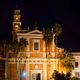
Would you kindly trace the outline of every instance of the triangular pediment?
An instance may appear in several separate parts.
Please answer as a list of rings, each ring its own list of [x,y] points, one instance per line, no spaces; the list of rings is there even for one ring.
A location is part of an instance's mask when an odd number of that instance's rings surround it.
[[[28,34],[42,34],[42,32],[38,30],[35,30],[28,32]]]

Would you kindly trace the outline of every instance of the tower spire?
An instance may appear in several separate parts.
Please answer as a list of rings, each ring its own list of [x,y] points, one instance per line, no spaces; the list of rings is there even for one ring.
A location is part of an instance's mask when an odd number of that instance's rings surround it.
[[[13,22],[13,31],[18,32],[20,31],[21,25],[20,18],[21,20],[20,10],[18,9],[16,10],[14,10],[14,12],[13,19],[14,17]]]
[[[13,38],[13,42],[16,38],[16,33],[20,31],[21,27],[21,23],[20,19],[21,19],[20,11],[21,10],[18,9],[14,10],[13,21],[13,32],[12,30]]]

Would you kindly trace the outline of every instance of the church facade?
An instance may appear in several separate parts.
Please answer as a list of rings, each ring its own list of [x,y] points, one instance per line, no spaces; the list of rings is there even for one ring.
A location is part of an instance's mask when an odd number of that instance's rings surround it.
[[[61,66],[58,60],[59,59],[55,57],[56,53],[55,50],[54,35],[53,36],[53,40],[51,45],[50,46],[50,51],[51,55],[52,56],[48,57],[48,53],[46,45],[44,40],[43,39],[43,32],[38,30],[37,28],[33,29],[35,30],[29,31],[29,27],[27,30],[21,30],[21,24],[20,20],[21,16],[20,14],[20,10],[14,10],[14,13],[13,18],[14,16],[13,25],[13,32],[12,30],[13,36],[13,41],[15,37],[19,40],[18,41],[22,38],[24,38],[28,41],[28,45],[27,46],[23,52],[20,52],[21,56],[19,54],[18,57],[14,58],[10,58],[9,61],[9,74],[8,72],[9,78],[11,80],[52,80],[52,74],[54,70],[58,70],[60,72],[65,72],[65,70],[61,68]],[[56,49],[61,52],[63,50],[60,48]],[[74,72],[73,70],[73,76],[74,74],[75,70]]]

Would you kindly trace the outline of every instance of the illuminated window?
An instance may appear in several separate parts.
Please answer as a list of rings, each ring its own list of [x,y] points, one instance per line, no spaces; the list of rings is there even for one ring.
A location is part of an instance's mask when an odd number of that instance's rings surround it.
[[[79,77],[79,72],[75,72],[75,77]]]
[[[33,51],[40,51],[40,40],[38,39],[33,39]]]
[[[78,62],[75,62],[75,68],[78,68]]]
[[[34,42],[34,50],[39,50],[39,46],[38,42]]]

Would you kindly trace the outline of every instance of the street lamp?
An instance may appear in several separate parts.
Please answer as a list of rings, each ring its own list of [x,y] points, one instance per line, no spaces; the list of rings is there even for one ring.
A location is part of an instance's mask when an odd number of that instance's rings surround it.
[[[24,80],[25,80],[25,79],[27,75],[26,71],[22,71],[21,74],[21,79]]]
[[[26,77],[27,75],[26,71],[22,71],[21,76],[22,77]]]

